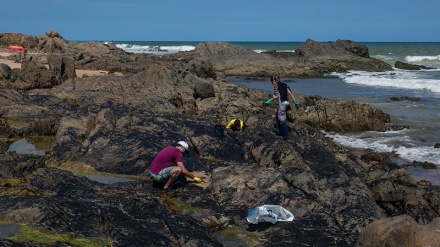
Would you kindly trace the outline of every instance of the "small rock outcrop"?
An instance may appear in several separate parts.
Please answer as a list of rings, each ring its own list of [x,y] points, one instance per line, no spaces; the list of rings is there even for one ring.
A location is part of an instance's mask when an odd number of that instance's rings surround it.
[[[39,43],[38,41],[37,50],[38,52],[49,53],[53,53],[62,54],[67,52],[68,50],[69,42],[64,39],[63,38],[58,32],[54,31],[47,31],[46,34],[38,37]]]
[[[440,235],[437,230],[440,229],[440,217],[434,220],[428,224],[424,225],[420,225],[414,221],[414,219],[405,215],[382,219],[373,222],[363,229],[360,235],[359,240],[356,246],[361,247],[377,246],[378,247],[412,247],[435,246],[439,246],[440,240]]]
[[[417,102],[421,100],[420,98],[416,97],[401,96],[399,97],[395,96],[397,97],[391,97],[387,100],[392,101],[410,101]]]
[[[49,70],[53,71],[56,75],[57,76],[56,80],[59,81],[63,82],[67,80],[68,79],[72,79],[76,77],[75,67],[74,60],[70,57],[66,56],[62,56],[53,54],[49,54],[47,57],[48,64],[49,66]]]
[[[400,61],[396,61],[395,63],[395,67],[399,69],[409,70],[413,70],[430,69],[434,69],[434,68],[421,65],[412,64],[406,63]]]
[[[323,73],[335,72],[345,72],[349,70],[376,71],[388,71],[392,70],[390,65],[378,59],[370,58],[369,55],[368,48],[364,45],[356,43],[352,41],[342,40],[338,40],[335,42],[318,42],[308,39],[295,51],[299,57],[303,57],[309,66]]]
[[[230,75],[263,76],[271,76],[277,73],[283,77],[294,77],[298,78],[309,77],[322,77],[325,73],[329,73],[334,71],[343,72],[349,70],[380,71],[388,71],[392,69],[391,66],[380,60],[369,57],[367,47],[363,45],[350,41],[345,41],[339,40],[335,42],[322,43],[308,39],[301,47],[291,54],[274,52],[268,53],[259,53],[230,44],[222,42],[211,42],[201,43],[197,45],[194,51],[185,52],[164,56],[164,58],[173,60],[186,61],[195,59],[208,61],[212,63],[217,71]]]
[[[48,67],[37,61],[23,61],[20,69],[11,70],[9,66],[5,64],[0,64],[0,89],[13,89],[21,92],[39,88],[49,88],[60,84],[65,81],[76,77],[75,67],[73,59],[70,57],[57,54],[49,54],[47,57]]]
[[[304,109],[297,111],[293,111],[298,114],[297,119],[312,126],[319,129],[324,129],[328,131],[347,132],[371,130],[384,132],[388,129],[387,125],[391,120],[389,115],[378,109],[374,110],[370,105],[364,104],[360,104],[356,102],[342,102],[325,99],[319,96],[312,96],[304,98],[305,103],[304,106],[308,108],[306,113]]]
[[[6,64],[0,63],[0,81],[3,81],[11,79],[11,75],[12,71],[10,67]]]
[[[308,58],[319,56],[332,56],[337,57],[341,56],[354,55],[365,58],[369,58],[369,54],[368,47],[364,45],[348,40],[338,40],[335,42],[318,42],[308,39],[294,52],[300,56]]]
[[[22,46],[29,50],[27,51],[35,50],[37,47],[39,42],[39,38],[37,36],[33,35],[28,35],[20,33],[0,33],[0,43],[7,44],[21,45]]]

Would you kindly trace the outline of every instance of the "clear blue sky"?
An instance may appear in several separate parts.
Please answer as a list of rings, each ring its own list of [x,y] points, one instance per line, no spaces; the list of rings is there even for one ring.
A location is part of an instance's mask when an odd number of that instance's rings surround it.
[[[366,1],[348,0],[230,0],[61,0],[33,0],[5,1],[1,2],[0,33],[13,32],[39,36],[50,30],[57,30],[66,40],[93,41],[257,41],[304,41],[308,38],[318,41],[334,41],[338,39],[347,39],[360,42],[365,41],[429,41],[440,42],[440,0],[370,0]]]

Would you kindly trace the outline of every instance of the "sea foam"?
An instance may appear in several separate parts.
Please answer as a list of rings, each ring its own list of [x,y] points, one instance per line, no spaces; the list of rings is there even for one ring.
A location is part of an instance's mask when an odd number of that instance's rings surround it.
[[[368,149],[377,152],[395,152],[401,159],[406,160],[409,164],[413,161],[428,162],[438,165],[440,169],[440,152],[436,151],[434,147],[426,146],[415,146],[410,144],[413,140],[408,136],[395,136],[396,132],[387,133],[387,132],[380,133],[376,132],[365,132],[371,134],[375,133],[379,136],[364,137],[365,133],[358,135],[345,135],[326,133],[326,136],[330,138],[344,146],[359,149]]]
[[[405,61],[412,63],[415,62],[419,62],[425,60],[439,60],[440,62],[440,55],[436,55],[438,56],[407,56],[405,59]]]
[[[122,44],[116,44],[117,47],[122,49],[128,52],[135,53],[149,53],[157,55],[171,54],[176,53],[182,51],[190,51],[195,49],[195,46],[187,45],[166,46],[150,45],[144,45]]]
[[[402,70],[395,69],[394,71],[386,72],[373,72],[355,71],[351,71],[347,73],[332,73],[338,76],[346,82],[348,83],[364,85],[379,87],[390,87],[406,89],[417,90],[425,90],[437,93],[440,93],[440,80],[436,79],[430,79],[424,78],[420,75]]]

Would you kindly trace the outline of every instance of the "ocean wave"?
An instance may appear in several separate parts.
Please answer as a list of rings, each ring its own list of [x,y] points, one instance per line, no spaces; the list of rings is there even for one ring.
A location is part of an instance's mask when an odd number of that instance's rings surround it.
[[[180,45],[143,45],[123,43],[118,44],[114,44],[118,47],[128,52],[135,53],[151,53],[156,55],[171,54],[176,53],[182,51],[190,51],[195,49],[195,45],[188,45],[184,44]],[[270,49],[258,48],[254,48],[253,51],[259,53],[274,51]],[[295,49],[276,49],[277,52],[295,52]],[[107,41],[103,43],[108,43]]]
[[[259,53],[268,52],[272,50],[260,49],[254,49],[253,51],[257,53]],[[294,50],[276,50],[276,52],[289,52],[293,53],[296,51]]]
[[[440,165],[440,153],[434,151],[435,147],[419,146],[417,147],[400,147],[398,148],[396,153],[402,158],[411,162],[414,161],[425,162],[429,162],[438,165]]]
[[[405,57],[405,61],[409,62],[410,63],[424,61],[426,60],[429,61],[437,60],[440,61],[440,55],[436,55],[438,56],[409,56]]]
[[[187,45],[166,46],[156,45],[147,45],[125,44],[114,44],[119,48],[120,48],[125,51],[133,53],[151,53],[157,55],[171,54],[176,53],[182,51],[190,51],[195,49],[195,46]]]
[[[380,133],[379,136],[364,137],[355,135],[346,135],[326,133],[325,134],[336,142],[344,146],[357,149],[372,150],[378,152],[395,152],[400,158],[410,162],[414,161],[425,162],[429,162],[440,166],[440,153],[432,146],[422,146],[418,145],[416,146],[410,145],[413,140],[407,135],[399,136]]]
[[[363,137],[363,138],[354,135],[352,136],[347,135],[335,134],[326,133],[326,136],[329,137],[338,143],[345,146],[353,148],[362,149],[371,149],[378,152],[392,152],[397,150],[394,147],[386,143],[391,141],[395,137],[387,137],[389,138],[384,137],[378,138],[380,137]],[[400,139],[399,141],[402,141],[402,137],[397,137]],[[395,143],[397,140],[394,139]]]
[[[396,70],[388,72],[374,72],[354,71],[350,71],[347,73],[332,73],[332,75],[336,75],[342,79],[347,83],[365,85],[379,87],[389,87],[406,89],[415,90],[425,90],[437,93],[440,93],[440,79],[429,79],[424,77],[419,73],[408,71],[400,70],[396,69]],[[436,71],[440,71],[438,70],[433,70],[429,72]]]

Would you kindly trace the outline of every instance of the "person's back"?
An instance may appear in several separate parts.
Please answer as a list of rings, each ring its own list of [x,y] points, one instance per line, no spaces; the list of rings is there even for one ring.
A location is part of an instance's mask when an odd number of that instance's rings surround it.
[[[165,190],[168,190],[170,185],[182,174],[187,177],[194,180],[195,182],[200,183],[201,179],[197,177],[187,170],[184,166],[182,152],[188,153],[189,144],[184,141],[180,141],[174,146],[170,146],[166,147],[159,152],[153,160],[149,168],[150,177],[153,181],[157,183],[164,184],[162,188]]]
[[[181,153],[179,150],[172,146],[168,146],[163,149],[158,153],[154,159],[151,164],[150,171],[155,174],[156,174],[162,169],[178,162],[182,162],[183,158]]]
[[[288,92],[290,92],[290,90],[287,84],[283,83],[284,82],[279,82],[278,85],[278,87],[280,99],[281,102],[286,101],[288,101]]]
[[[241,131],[243,127],[243,121],[242,121],[239,119],[234,119],[230,121],[226,127],[227,128],[229,128],[234,131]]]

